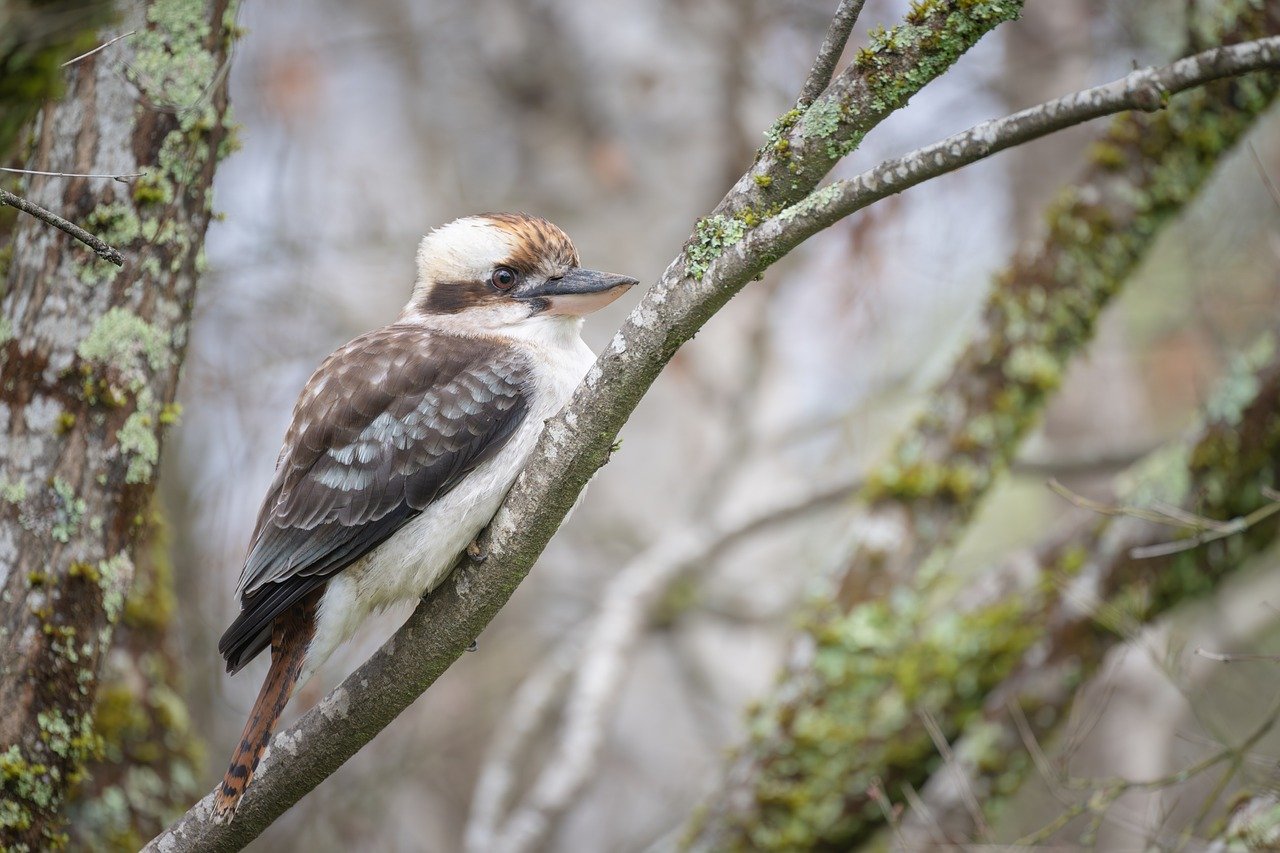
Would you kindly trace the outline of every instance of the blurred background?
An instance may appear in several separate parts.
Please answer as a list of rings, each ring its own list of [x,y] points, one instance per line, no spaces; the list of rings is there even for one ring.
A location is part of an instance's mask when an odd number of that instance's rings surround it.
[[[209,747],[203,784],[219,779],[266,668],[261,659],[234,680],[223,675],[215,641],[237,610],[232,591],[295,397],[315,366],[339,344],[394,317],[411,290],[415,244],[428,229],[466,213],[518,209],[551,218],[573,237],[585,264],[655,281],[691,230],[749,164],[765,128],[792,104],[836,3],[810,0],[612,0],[587,5],[560,0],[369,0],[361,2],[245,3],[230,84],[243,147],[219,168],[205,277],[181,392],[185,416],[168,443],[161,495],[172,526],[183,652],[192,711]],[[966,334],[993,274],[1038,227],[1045,202],[1080,168],[1094,128],[1086,125],[881,202],[813,239],[743,293],[682,349],[622,433],[622,445],[514,598],[469,653],[387,731],[268,830],[252,850],[461,850],[479,779],[512,715],[527,706],[519,688],[588,624],[614,578],[638,558],[715,519],[741,517],[788,495],[816,497],[807,508],[686,571],[645,614],[645,627],[605,720],[598,765],[550,829],[546,850],[638,851],[666,844],[717,779],[725,751],[743,736],[743,708],[772,684],[806,584],[845,553],[849,502],[820,496],[851,485],[913,413]],[[1050,475],[1089,495],[1142,454],[1185,429],[1230,361],[1280,310],[1280,211],[1260,175],[1280,173],[1280,128],[1270,119],[1230,159],[1107,314],[1100,333],[955,558],[958,570],[980,566],[1045,534],[1073,509],[1043,486]],[[1194,760],[1215,731],[1242,731],[1275,696],[1265,679],[1182,653],[1195,647],[1276,651],[1280,576],[1273,555],[1210,601],[1176,615],[1114,656],[1080,712],[1091,719],[1078,751],[1081,773],[1147,778]],[[1175,55],[1183,32],[1183,0],[1063,0],[1029,5],[1023,21],[1002,27],[873,134],[840,169],[851,173],[977,122]],[[1165,791],[1126,799],[1104,831],[1123,850],[1197,797]],[[392,611],[331,661],[295,702],[293,717],[360,663],[407,615]],[[588,321],[585,336],[599,350],[640,296],[636,292]],[[900,21],[906,2],[870,0],[851,45],[870,27]],[[1031,789],[1018,825],[1051,821],[1059,805]],[[558,735],[553,716],[530,732],[535,762]],[[519,761],[514,790],[537,784],[529,761]]]

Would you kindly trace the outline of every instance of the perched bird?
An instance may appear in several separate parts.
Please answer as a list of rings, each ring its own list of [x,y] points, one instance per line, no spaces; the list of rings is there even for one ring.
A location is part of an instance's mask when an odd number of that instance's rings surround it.
[[[423,238],[417,256],[418,277],[410,300],[394,323],[362,335],[331,354],[311,377],[297,401],[271,485],[263,503],[237,589],[242,609],[218,645],[232,674],[269,646],[272,662],[216,799],[216,813],[225,820],[234,812],[296,683],[306,681],[370,613],[400,601],[416,599],[437,585],[494,514],[530,454],[546,420],[563,407],[595,358],[580,336],[583,316],[609,304],[636,282],[633,278],[582,269],[568,235],[547,220],[522,214],[489,214],[457,219]]]

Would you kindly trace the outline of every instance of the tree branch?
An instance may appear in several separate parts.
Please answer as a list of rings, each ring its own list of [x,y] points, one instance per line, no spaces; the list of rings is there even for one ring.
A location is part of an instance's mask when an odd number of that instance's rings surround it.
[[[90,247],[100,257],[120,267],[125,263],[120,252],[87,231],[46,209],[3,189],[0,189],[0,203],[11,206],[61,230]]]
[[[606,462],[613,437],[672,354],[735,293],[785,253],[819,229],[813,218],[799,215],[806,208],[821,209],[829,190],[820,190],[811,201],[755,226],[720,212],[702,221],[681,255],[671,262],[659,283],[648,292],[595,365],[565,411],[549,422],[538,448],[484,536],[488,559],[481,567],[462,563],[447,582],[425,600],[395,636],[316,708],[276,738],[233,822],[224,826],[212,823],[208,796],[151,845],[158,850],[229,849],[247,842],[360,748],[425,690],[464,650],[510,596],[562,520],[587,478]],[[790,185],[800,186],[833,164],[829,146],[853,146],[865,131],[865,124],[841,123],[815,148],[806,117],[775,129],[787,143],[792,163],[777,160],[778,144],[765,148],[747,178],[771,169]],[[1280,64],[1277,45],[1268,43],[1219,58],[1250,70]],[[850,68],[806,114],[864,90],[855,84],[861,69]],[[1016,11],[1013,3],[985,4],[969,1],[962,4],[989,27]],[[746,199],[759,197],[740,180],[716,211],[743,213]],[[908,49],[892,57],[912,70],[913,85],[922,86],[920,57]],[[880,198],[920,182],[910,174],[886,177]],[[952,25],[963,12],[945,8],[940,25]],[[283,751],[290,772],[270,772]],[[948,54],[945,63],[927,67],[942,71],[956,55]],[[972,43],[986,30],[966,30]],[[960,158],[945,172],[973,161]],[[757,188],[773,182],[747,180]],[[955,51],[953,43],[936,49]]]
[[[878,201],[1001,152],[1087,121],[1131,110],[1150,112],[1164,108],[1169,97],[1217,80],[1280,67],[1280,35],[1212,49],[1163,67],[1137,70],[1115,81],[1058,98],[1000,119],[989,121],[879,165],[853,178],[833,182],[760,226],[718,260],[720,264],[743,265],[755,257],[786,251],[842,219]]]
[[[1279,527],[1273,514],[1261,514],[1274,504],[1266,486],[1280,476],[1280,428],[1273,416],[1280,404],[1280,351],[1273,337],[1255,350],[1271,356],[1260,364],[1241,364],[1210,409],[1215,416],[1188,439],[1157,451],[1117,482],[1136,482],[1139,506],[1151,506],[1156,515],[1141,511],[1091,519],[993,570],[965,599],[962,609],[970,614],[1003,606],[1009,619],[991,623],[980,641],[987,657],[973,661],[977,667],[990,666],[1005,653],[996,651],[1005,640],[1022,650],[997,686],[987,692],[977,716],[956,691],[947,711],[945,728],[955,737],[961,719],[972,717],[954,751],[963,758],[945,772],[936,774],[920,789],[922,809],[912,809],[900,827],[907,850],[942,831],[951,843],[967,843],[977,826],[963,791],[974,791],[989,810],[1015,790],[1028,765],[1017,761],[1028,735],[1043,743],[1067,717],[1079,684],[1101,664],[1107,653],[1178,604],[1205,594],[1272,543]],[[1226,519],[1260,515],[1259,523],[1237,528],[1230,548],[1206,547],[1145,557],[1143,549],[1168,540],[1168,521],[1159,518],[1169,504],[1200,515]],[[1019,718],[1021,704],[1035,707],[1034,722]],[[1234,397],[1229,388],[1250,387],[1247,398]]]
[[[506,802],[520,750],[502,739],[482,770],[468,828],[468,850],[517,853],[537,848],[559,815],[569,808],[596,768],[611,709],[653,608],[676,577],[712,560],[746,538],[850,498],[859,485],[852,479],[783,499],[738,518],[696,523],[671,533],[637,555],[611,580],[602,596],[598,615],[582,636],[574,635],[526,680],[531,684],[527,701],[517,703],[497,731],[523,731],[531,739],[547,709],[543,688],[557,680],[557,673],[571,666],[573,676],[565,703],[559,737],[548,756],[540,761],[543,770],[511,809],[509,817],[500,821],[501,804]]]
[[[826,34],[797,101],[797,106],[802,108],[810,106],[826,89],[832,80],[837,64],[843,53],[851,32],[862,10],[865,0],[841,0],[838,8]]]

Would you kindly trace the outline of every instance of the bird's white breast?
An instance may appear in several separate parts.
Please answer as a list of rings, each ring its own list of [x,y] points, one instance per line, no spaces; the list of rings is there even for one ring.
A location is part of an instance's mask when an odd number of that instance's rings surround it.
[[[317,628],[300,681],[306,681],[340,644],[351,638],[369,613],[403,601],[416,599],[442,582],[455,560],[495,514],[501,502],[529,458],[546,420],[563,408],[595,358],[578,334],[580,323],[560,318],[535,317],[509,335],[514,343],[530,352],[535,374],[526,417],[502,449],[374,550],[330,579],[320,603]]]

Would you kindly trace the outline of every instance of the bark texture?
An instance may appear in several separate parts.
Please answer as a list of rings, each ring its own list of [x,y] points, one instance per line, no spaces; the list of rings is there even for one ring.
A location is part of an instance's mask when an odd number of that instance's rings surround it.
[[[68,792],[81,777],[83,762],[100,755],[103,742],[92,712],[104,660],[133,582],[137,538],[145,529],[164,427],[177,416],[172,402],[186,343],[205,231],[211,215],[210,186],[218,157],[232,142],[226,118],[226,61],[235,23],[228,0],[161,0],[128,8],[117,30],[138,32],[69,68],[66,98],[40,109],[29,169],[78,173],[148,173],[133,184],[99,180],[32,177],[24,192],[32,201],[82,224],[125,252],[124,269],[103,262],[62,233],[26,216],[16,222],[6,292],[0,306],[0,747],[0,839],[7,849],[42,849],[65,842],[61,812]]]
[[[180,813],[199,791],[199,775],[205,759],[204,743],[192,727],[173,630],[176,605],[167,529],[159,512],[153,509],[147,513],[144,530],[133,547],[134,577],[99,678],[93,714],[94,731],[99,739],[99,753],[83,766],[84,778],[71,792],[66,811],[71,849],[132,853]]]

